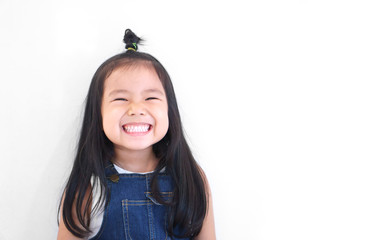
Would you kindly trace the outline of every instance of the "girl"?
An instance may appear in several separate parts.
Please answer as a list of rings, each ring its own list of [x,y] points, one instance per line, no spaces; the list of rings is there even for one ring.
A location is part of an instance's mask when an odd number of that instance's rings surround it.
[[[211,196],[208,183],[203,172],[197,164],[183,135],[181,121],[171,80],[167,72],[158,60],[146,53],[138,52],[138,44],[142,40],[127,28],[124,38],[126,52],[112,57],[103,63],[97,70],[92,80],[88,93],[79,143],[72,171],[68,181],[59,207],[60,217],[58,239],[143,239],[215,239],[214,221]]]

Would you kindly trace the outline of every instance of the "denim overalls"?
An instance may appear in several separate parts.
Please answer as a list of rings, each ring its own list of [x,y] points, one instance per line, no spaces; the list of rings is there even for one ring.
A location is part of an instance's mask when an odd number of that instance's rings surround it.
[[[91,238],[93,240],[155,240],[174,239],[168,236],[166,227],[167,225],[167,207],[163,205],[158,204],[151,195],[150,184],[152,174],[119,174],[111,163],[106,169],[106,175],[108,179],[108,185],[111,194],[111,198],[105,209],[101,228],[95,237]],[[164,173],[160,173],[158,179],[160,190],[164,199],[169,199],[172,195],[173,184],[171,177]]]

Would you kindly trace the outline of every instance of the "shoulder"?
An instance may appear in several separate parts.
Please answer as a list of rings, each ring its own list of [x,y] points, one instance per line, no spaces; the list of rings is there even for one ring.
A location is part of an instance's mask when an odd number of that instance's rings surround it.
[[[65,196],[65,191],[64,193],[61,201],[60,210],[59,229],[58,231],[57,240],[77,240],[82,239],[84,238],[79,238],[72,234],[69,230],[65,223],[64,211],[63,211]],[[91,205],[87,203],[91,200],[92,194],[92,188],[90,184],[86,191],[85,197],[83,199],[81,212],[83,212],[87,209],[87,218],[91,217],[90,216],[91,209]],[[72,221],[73,220],[76,226],[82,229],[85,229],[80,222],[78,216],[76,208],[75,199],[71,210]],[[85,222],[88,222],[89,219],[85,219]]]
[[[210,197],[211,193],[209,182],[207,177],[203,169],[198,165],[198,170],[201,176],[204,183],[205,188],[206,190],[206,192]]]
[[[208,206],[207,207],[207,212],[204,220],[203,223],[201,231],[197,237],[196,236],[195,240],[208,240],[206,239],[214,240],[216,239],[215,228],[214,217],[213,210],[213,206],[211,190],[209,183],[209,182],[206,175],[201,167],[198,168],[204,182],[208,201],[207,202]]]

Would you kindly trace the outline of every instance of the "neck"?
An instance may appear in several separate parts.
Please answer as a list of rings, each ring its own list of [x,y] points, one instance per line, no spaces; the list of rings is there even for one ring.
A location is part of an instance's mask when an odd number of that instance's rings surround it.
[[[152,147],[142,150],[133,150],[116,148],[115,146],[115,156],[113,160],[113,163],[122,168],[129,171],[134,172],[140,173],[153,171],[156,167],[159,161],[156,157],[152,149]]]

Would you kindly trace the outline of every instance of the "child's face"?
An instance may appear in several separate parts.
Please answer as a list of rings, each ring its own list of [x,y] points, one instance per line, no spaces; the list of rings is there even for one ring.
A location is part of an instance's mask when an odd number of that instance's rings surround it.
[[[109,77],[105,80],[101,111],[104,131],[109,140],[114,143],[115,148],[123,150],[145,150],[162,139],[166,135],[169,126],[168,113],[168,105],[164,89],[159,78],[154,70],[145,66],[137,66],[139,67],[120,68],[113,71]]]

